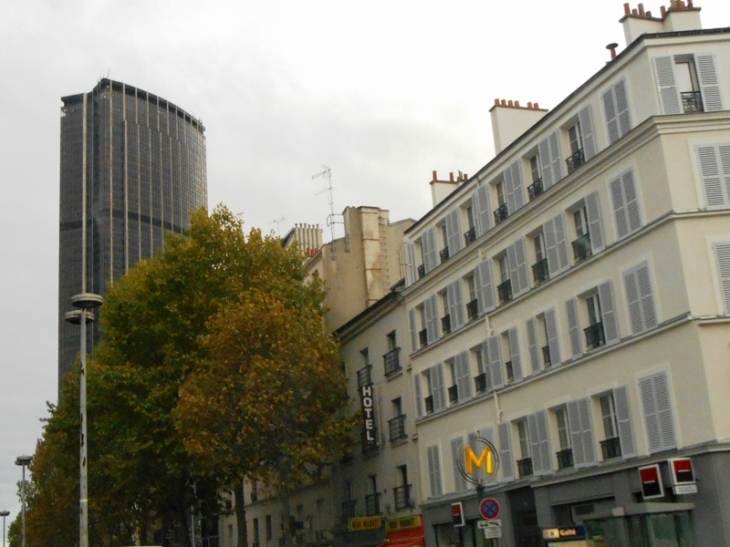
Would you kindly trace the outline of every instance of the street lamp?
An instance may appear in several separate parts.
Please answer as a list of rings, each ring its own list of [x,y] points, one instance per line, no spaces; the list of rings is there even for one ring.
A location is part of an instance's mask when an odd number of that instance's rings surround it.
[[[5,547],[6,532],[5,521],[6,517],[10,514],[8,510],[2,510],[4,511],[0,511],[0,516],[4,517],[3,518],[3,547]]]
[[[27,455],[23,455],[16,458],[15,464],[22,467],[21,501],[21,547],[25,547],[25,507],[26,491],[25,468],[32,462],[32,456]]]
[[[101,296],[97,294],[84,292],[76,295],[71,298],[72,305],[79,309],[65,313],[64,318],[67,322],[80,325],[81,338],[80,345],[80,395],[79,399],[80,413],[80,519],[80,539],[79,543],[80,547],[88,547],[88,480],[87,457],[87,431],[86,398],[86,330],[87,321],[94,322],[94,314],[90,311],[100,306],[103,300]]]

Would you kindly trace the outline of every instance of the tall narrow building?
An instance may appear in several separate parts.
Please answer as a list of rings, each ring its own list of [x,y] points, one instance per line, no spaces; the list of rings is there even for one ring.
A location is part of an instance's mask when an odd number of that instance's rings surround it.
[[[170,102],[153,94],[120,82],[102,78],[91,92],[63,97],[61,124],[59,280],[59,386],[62,377],[69,369],[80,348],[80,331],[78,326],[65,323],[62,316],[71,309],[71,297],[81,292],[93,292],[103,295],[108,285],[128,271],[138,260],[150,257],[162,247],[166,232],[182,233],[189,223],[190,210],[207,205],[206,151],[204,129],[200,121]],[[98,338],[97,323],[89,328],[87,339],[89,349]]]

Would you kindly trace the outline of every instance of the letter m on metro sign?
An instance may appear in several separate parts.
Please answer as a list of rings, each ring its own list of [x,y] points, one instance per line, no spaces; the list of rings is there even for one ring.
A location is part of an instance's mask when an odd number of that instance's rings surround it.
[[[497,452],[493,445],[485,439],[477,436],[471,438],[469,442],[462,444],[460,452],[464,457],[457,459],[457,468],[460,474],[469,482],[473,484],[483,484],[494,479],[498,468],[498,463]]]

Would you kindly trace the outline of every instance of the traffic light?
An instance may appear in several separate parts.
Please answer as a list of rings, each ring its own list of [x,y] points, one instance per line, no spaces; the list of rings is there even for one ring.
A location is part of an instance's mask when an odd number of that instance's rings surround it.
[[[454,527],[461,527],[465,526],[465,519],[464,515],[462,502],[456,502],[451,504],[452,522]]]

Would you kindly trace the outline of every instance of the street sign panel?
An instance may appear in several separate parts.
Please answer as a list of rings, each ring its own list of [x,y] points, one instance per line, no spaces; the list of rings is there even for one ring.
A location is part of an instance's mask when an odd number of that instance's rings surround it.
[[[489,520],[493,520],[499,516],[500,508],[499,504],[497,500],[493,498],[485,498],[480,502],[479,509],[480,513],[483,518]]]
[[[497,519],[493,519],[495,520],[486,521],[486,526],[482,529],[484,529],[484,535],[485,539],[497,539],[502,537],[502,533],[501,520]]]

